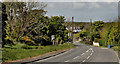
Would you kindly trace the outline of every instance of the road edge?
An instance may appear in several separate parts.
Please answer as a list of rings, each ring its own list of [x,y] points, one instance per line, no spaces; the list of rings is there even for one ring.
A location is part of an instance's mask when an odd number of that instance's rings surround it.
[[[2,62],[2,64],[11,63],[29,63],[41,60],[46,59],[51,57],[56,56],[60,54],[62,54],[70,50],[71,49],[63,49],[65,50],[61,50],[55,51],[41,55],[38,56],[25,59],[22,59],[8,62]]]

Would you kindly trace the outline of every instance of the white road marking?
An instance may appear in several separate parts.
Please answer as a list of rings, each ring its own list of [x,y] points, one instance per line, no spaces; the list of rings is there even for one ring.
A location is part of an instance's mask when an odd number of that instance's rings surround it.
[[[92,48],[89,49],[92,50]]]
[[[118,52],[117,54],[114,50],[114,52],[118,59],[118,63],[120,64],[120,60],[118,56]]]
[[[78,56],[72,59],[76,59],[80,56]]]
[[[82,55],[86,54],[84,53],[80,54]]]
[[[92,50],[91,48],[92,52],[94,52],[93,49]]]
[[[89,54],[92,55],[94,53]]]
[[[73,50],[74,49],[72,49],[68,51],[58,55],[45,59],[37,61],[35,62],[39,62],[43,61],[54,58],[60,56],[69,52]]]
[[[89,56],[86,58],[89,59],[91,57]]]
[[[90,49],[92,51],[90,55],[84,60],[81,62],[84,62],[92,56],[93,52],[94,52],[92,48],[91,48],[86,51],[87,53]],[[82,55],[86,54],[84,53],[80,54]]]
[[[81,61],[84,62],[85,62],[85,60]]]
[[[88,52],[90,50],[85,51]]]
[[[69,60],[68,60],[64,62],[69,62]]]

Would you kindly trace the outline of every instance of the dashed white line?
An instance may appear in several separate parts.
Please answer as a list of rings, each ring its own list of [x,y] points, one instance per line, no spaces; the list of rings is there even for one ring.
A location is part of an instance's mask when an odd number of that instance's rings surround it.
[[[72,59],[76,59],[80,56],[78,56]]]
[[[90,50],[85,51],[88,52]]]
[[[80,54],[82,55],[86,54],[84,53]]]
[[[91,48],[86,51],[87,53],[90,49],[92,52],[85,60],[81,61],[84,62],[92,56],[93,52],[94,52],[92,48]],[[80,54],[82,55],[86,54],[84,53]]]
[[[89,54],[92,55],[94,53]]]
[[[89,59],[91,57],[89,56],[86,58]]]
[[[64,62],[69,62],[69,60],[68,60]]]
[[[85,62],[85,60],[81,61],[84,62]]]
[[[92,52],[94,52],[93,49],[92,50],[91,48]]]

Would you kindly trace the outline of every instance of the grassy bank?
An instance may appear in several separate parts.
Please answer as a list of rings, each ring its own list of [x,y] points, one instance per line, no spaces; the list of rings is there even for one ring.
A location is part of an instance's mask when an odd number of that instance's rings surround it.
[[[53,45],[49,46],[37,46],[38,47],[35,49],[24,49],[20,48],[16,49],[4,48],[2,50],[2,57],[3,61],[7,61],[10,60],[8,61],[15,60],[22,59],[36,56],[50,52],[55,51],[66,49],[72,48],[76,47],[72,44],[70,43],[64,43],[66,44],[62,44],[57,46],[51,46]],[[37,47],[35,46],[33,46],[33,47]]]
[[[115,51],[119,51],[119,50],[118,46],[113,46],[115,47],[110,47]]]

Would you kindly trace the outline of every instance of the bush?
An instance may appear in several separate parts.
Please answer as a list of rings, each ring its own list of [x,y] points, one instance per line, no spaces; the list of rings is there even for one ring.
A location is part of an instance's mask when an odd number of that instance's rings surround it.
[[[21,47],[25,45],[26,44],[19,44],[21,43],[14,45],[10,48],[13,49],[23,48]]]
[[[27,49],[38,49],[40,47],[38,46],[34,46],[24,45],[20,48]]]
[[[9,45],[4,45],[4,48],[11,48],[11,46]]]
[[[98,40],[100,46],[105,46],[105,41],[101,39]]]
[[[8,58],[4,57],[2,57],[2,61],[5,62],[3,61],[8,60]]]
[[[38,49],[38,46],[28,46],[31,47],[33,49]]]
[[[20,48],[27,49],[32,49],[32,47],[28,45],[25,45]]]
[[[94,41],[97,42],[98,42],[99,38],[95,38]]]
[[[43,46],[38,46],[38,49],[43,49],[45,47]]]

